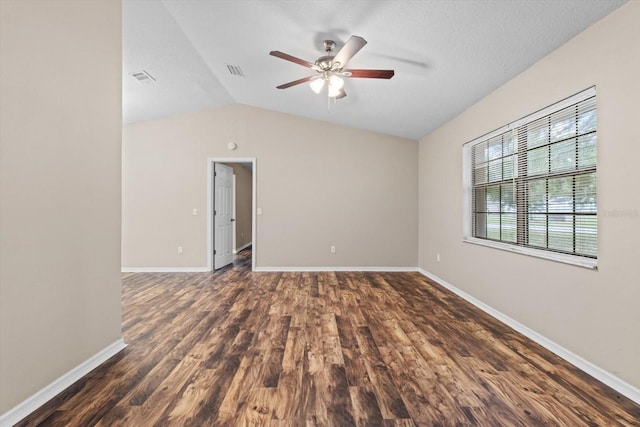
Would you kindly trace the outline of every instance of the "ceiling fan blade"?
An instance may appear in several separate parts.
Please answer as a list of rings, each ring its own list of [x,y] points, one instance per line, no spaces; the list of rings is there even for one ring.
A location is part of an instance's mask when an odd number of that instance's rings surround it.
[[[316,65],[310,62],[290,55],[282,52],[280,51],[272,51],[271,50],[270,55],[289,61],[306,67],[315,69]]]
[[[336,62],[340,64],[339,69],[345,67],[348,61],[363,47],[368,43],[364,38],[357,36],[351,36],[349,40],[345,44],[336,55],[333,60],[334,65]]]
[[[317,76],[309,76],[277,86],[277,89],[284,89],[297,85],[307,82],[311,80]]]
[[[345,77],[358,78],[368,78],[389,79],[394,76],[394,70],[385,70],[363,69],[349,69],[343,70]]]
[[[347,96],[346,91],[345,93],[344,89],[342,89],[338,92],[340,93],[334,98],[339,99],[341,99]]]

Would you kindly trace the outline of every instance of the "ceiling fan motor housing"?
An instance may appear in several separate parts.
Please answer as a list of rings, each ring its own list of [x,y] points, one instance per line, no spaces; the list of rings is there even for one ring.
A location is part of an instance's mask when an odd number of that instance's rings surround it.
[[[319,67],[324,71],[328,71],[332,70],[334,63],[333,61],[334,57],[333,55],[326,55],[328,56],[323,56],[319,58],[315,61],[315,65]]]

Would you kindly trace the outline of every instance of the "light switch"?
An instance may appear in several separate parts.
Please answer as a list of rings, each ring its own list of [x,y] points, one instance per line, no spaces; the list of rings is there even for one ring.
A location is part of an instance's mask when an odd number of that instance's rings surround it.
[[[197,210],[195,207],[192,211],[192,215],[195,216],[197,216],[198,212],[197,214]]]
[[[257,215],[260,215],[258,216],[262,215],[262,208],[258,207],[257,210]]]

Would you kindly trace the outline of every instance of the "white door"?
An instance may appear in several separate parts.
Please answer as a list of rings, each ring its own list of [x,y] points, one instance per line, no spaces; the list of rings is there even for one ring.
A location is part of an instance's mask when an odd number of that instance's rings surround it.
[[[216,162],[214,165],[214,269],[219,269],[233,262],[233,257],[232,224],[233,220],[233,195],[232,191],[233,173],[233,168]]]

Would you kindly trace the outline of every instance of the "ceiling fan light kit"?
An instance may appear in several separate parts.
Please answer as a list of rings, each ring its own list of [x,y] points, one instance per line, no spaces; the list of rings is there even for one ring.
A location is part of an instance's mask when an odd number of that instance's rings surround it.
[[[316,77],[311,80],[309,84],[312,90],[317,94],[321,92],[324,87],[325,83],[325,79],[321,77]]]
[[[276,87],[282,89],[308,82],[310,87],[315,93],[320,94],[326,86],[328,98],[336,100],[346,97],[344,89],[344,78],[368,78],[389,79],[394,76],[394,70],[375,70],[363,69],[353,70],[344,68],[348,61],[367,43],[365,38],[353,35],[334,57],[333,53],[336,43],[332,40],[325,40],[323,44],[326,54],[318,59],[313,63],[287,54],[279,51],[271,51],[270,55],[301,65],[316,71],[318,75],[305,77]]]

